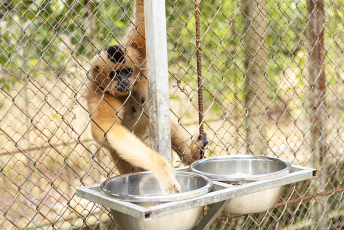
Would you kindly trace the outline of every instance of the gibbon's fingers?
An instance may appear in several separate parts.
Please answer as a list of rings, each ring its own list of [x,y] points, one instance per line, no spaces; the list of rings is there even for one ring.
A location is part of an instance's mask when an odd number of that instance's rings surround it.
[[[118,122],[116,122],[109,131],[106,135],[108,144],[111,148],[115,150],[119,157],[126,161],[133,166],[142,168],[153,172],[157,178],[164,193],[168,194],[172,193],[176,193],[180,192],[180,186],[175,177],[173,168],[167,161],[167,160],[156,152],[149,148],[138,138],[126,128]],[[96,123],[101,127],[107,127],[111,126],[113,119],[109,119],[103,118]]]

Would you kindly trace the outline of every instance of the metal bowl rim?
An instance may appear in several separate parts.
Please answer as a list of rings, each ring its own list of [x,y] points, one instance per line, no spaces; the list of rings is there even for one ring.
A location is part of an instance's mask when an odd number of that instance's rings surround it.
[[[228,155],[226,156],[220,156],[212,157],[201,159],[192,163],[190,166],[190,170],[195,173],[206,176],[212,180],[221,181],[231,181],[235,182],[246,181],[256,181],[275,178],[286,175],[290,173],[292,169],[291,165],[288,161],[281,159],[273,157],[264,156],[250,155]],[[224,174],[215,174],[203,172],[196,169],[195,170],[195,166],[204,162],[215,161],[220,160],[222,159],[266,159],[283,162],[286,166],[284,169],[269,173],[253,175],[245,177],[241,177],[239,178],[237,177]]]
[[[206,181],[206,185],[200,188],[187,192],[178,193],[174,194],[162,195],[148,196],[144,196],[125,194],[120,194],[114,193],[105,189],[105,184],[109,183],[113,179],[120,179],[124,177],[128,177],[133,175],[146,174],[154,174],[150,171],[146,171],[140,172],[119,175],[108,179],[102,182],[100,186],[101,193],[106,196],[120,200],[124,201],[135,202],[167,202],[188,199],[206,194],[207,193],[212,190],[213,186],[212,180],[205,176],[191,172],[175,171],[175,174],[188,175],[195,177],[200,177]]]

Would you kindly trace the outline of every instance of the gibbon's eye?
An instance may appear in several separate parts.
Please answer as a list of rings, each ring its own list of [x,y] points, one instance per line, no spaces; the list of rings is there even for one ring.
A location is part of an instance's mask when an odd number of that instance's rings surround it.
[[[109,78],[112,79],[117,76],[118,72],[117,74],[117,70],[115,73],[115,71],[111,71],[109,74]]]
[[[125,79],[131,77],[131,76],[133,72],[131,68],[125,68],[121,70],[112,71],[109,73],[109,77],[110,79],[119,78],[119,80]]]
[[[125,55],[123,51],[120,46],[116,45],[105,48],[108,55],[109,60],[115,63],[125,63],[125,59],[124,61]]]
[[[123,68],[125,69],[117,70],[116,72],[119,78],[121,79],[125,79],[130,78],[133,72],[131,68]]]

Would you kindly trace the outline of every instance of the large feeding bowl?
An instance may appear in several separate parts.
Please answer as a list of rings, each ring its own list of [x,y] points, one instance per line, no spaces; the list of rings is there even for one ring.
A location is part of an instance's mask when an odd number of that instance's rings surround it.
[[[221,156],[202,159],[193,163],[190,167],[191,171],[200,174],[217,181],[233,184],[233,186],[241,186],[242,184],[251,182],[271,179],[280,177],[289,174],[292,168],[289,162],[276,158],[263,156],[241,155],[233,155],[231,156]],[[222,212],[234,214],[245,214],[261,212],[273,208],[279,200],[285,186],[281,186],[231,199]]]
[[[167,195],[163,194],[156,178],[152,172],[141,172],[137,173],[125,174],[108,179],[101,184],[101,190],[104,195],[121,200],[135,203],[144,207],[148,207],[167,202],[187,199],[206,194],[211,190],[213,186],[212,182],[209,178],[189,172],[175,172],[176,178],[181,186],[181,193]],[[203,206],[199,207],[160,217],[154,219],[142,220],[122,213],[115,210],[111,210],[114,219],[122,230],[134,230],[138,229],[145,230],[167,230],[192,229],[196,224],[199,219],[203,209]]]

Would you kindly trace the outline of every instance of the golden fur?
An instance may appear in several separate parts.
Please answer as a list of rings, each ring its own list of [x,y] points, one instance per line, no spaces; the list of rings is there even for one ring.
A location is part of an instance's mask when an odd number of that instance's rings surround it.
[[[100,52],[97,56],[93,58],[92,65],[93,67],[88,75],[89,81],[87,93],[89,110],[92,120],[92,134],[95,140],[110,150],[112,159],[117,163],[117,167],[120,173],[128,173],[134,171],[151,170],[156,176],[165,193],[174,193],[180,191],[180,186],[176,180],[172,166],[161,156],[149,147],[149,126],[147,102],[148,94],[148,88],[146,76],[146,55],[144,17],[144,6],[142,0],[136,0],[134,24],[129,31],[121,46],[112,46]],[[207,144],[207,140],[193,142],[185,133],[179,125],[171,121],[171,138],[172,146],[187,165],[200,158],[200,147]]]

